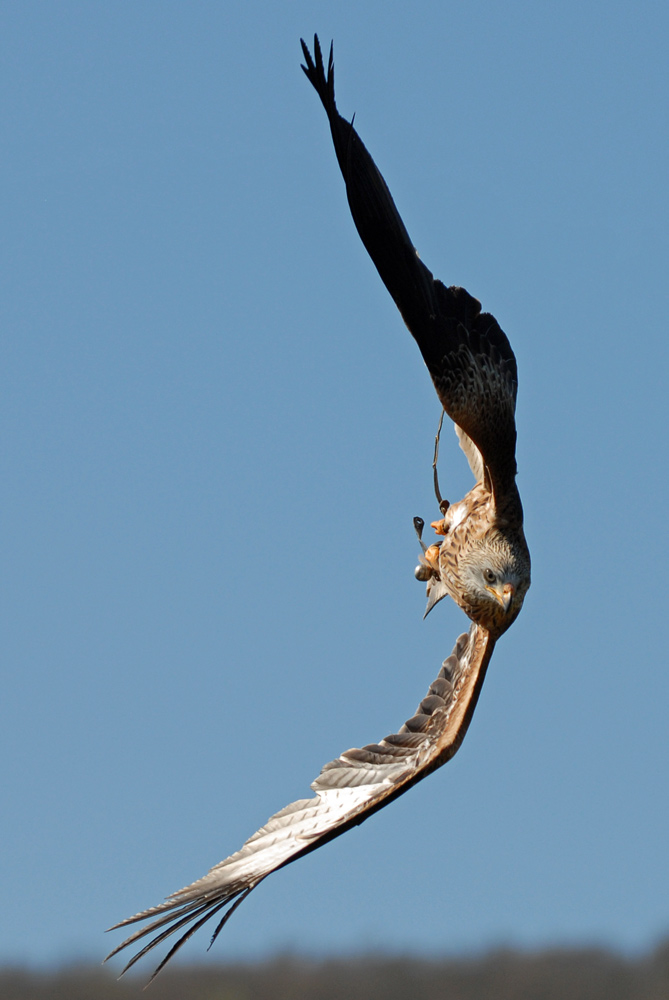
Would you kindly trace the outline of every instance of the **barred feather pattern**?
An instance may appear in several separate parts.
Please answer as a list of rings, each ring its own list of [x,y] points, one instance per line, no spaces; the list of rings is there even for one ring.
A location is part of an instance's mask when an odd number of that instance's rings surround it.
[[[151,939],[129,960],[121,974],[176,931],[184,931],[154,972],[152,979],[191,935],[222,909],[228,906],[212,937],[212,943],[235,909],[267,875],[319,847],[362,821],[450,759],[459,748],[473,713],[494,643],[488,631],[473,623],[469,632],[461,635],[413,716],[396,732],[376,743],[346,751],[325,766],[311,786],[316,794],[313,798],[296,800],[277,813],[235,853],[212,868],[207,875],[168,897],[164,902],[119,922],[111,930],[147,920],[151,921],[134,932],[109,954],[105,961],[146,936]]]

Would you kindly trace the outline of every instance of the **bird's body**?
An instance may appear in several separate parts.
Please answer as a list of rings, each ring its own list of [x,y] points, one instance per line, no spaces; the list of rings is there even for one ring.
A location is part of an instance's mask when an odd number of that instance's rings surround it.
[[[312,57],[303,41],[304,70],[325,107],[354,222],[368,252],[421,351],[444,409],[454,423],[477,484],[460,503],[441,505],[442,519],[434,524],[442,542],[424,548],[416,576],[427,582],[428,610],[449,594],[473,621],[468,634],[460,636],[415,713],[398,732],[365,747],[348,750],[324,767],[312,786],[316,796],[294,802],[275,815],[235,853],[210,870],[206,876],[168,897],[166,901],[121,922],[116,927],[149,920],[116,948],[111,955],[147,935],[154,935],[128,963],[126,969],[176,930],[183,933],[158,967],[157,972],[192,934],[219,911],[224,911],[212,938],[212,942],[234,910],[268,874],[319,847],[367,818],[450,759],[460,746],[471,720],[495,643],[518,615],[530,582],[530,559],[522,528],[522,508],[515,482],[515,407],[518,368],[508,340],[492,315],[481,312],[480,303],[462,288],[443,286],[419,259],[380,173],[352,125],[335,109],[332,49],[326,73],[317,37]]]

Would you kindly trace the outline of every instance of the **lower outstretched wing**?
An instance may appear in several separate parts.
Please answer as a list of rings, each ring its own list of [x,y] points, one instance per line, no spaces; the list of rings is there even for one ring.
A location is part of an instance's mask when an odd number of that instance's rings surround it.
[[[277,813],[234,854],[212,868],[203,878],[169,896],[166,901],[116,924],[111,930],[140,921],[150,920],[115,948],[106,958],[147,936],[149,940],[130,960],[121,973],[175,932],[183,932],[154,972],[152,979],[192,934],[221,910],[225,910],[212,936],[212,943],[234,910],[259,883],[272,872],[314,850],[358,824],[445,763],[455,754],[463,740],[476,705],[495,642],[487,631],[474,623],[468,632],[460,636],[416,712],[397,733],[359,749],[350,749],[325,766],[312,785],[316,797],[295,801]]]
[[[507,491],[515,476],[515,405],[517,389],[517,364],[509,341],[492,315],[481,312],[480,302],[462,288],[444,286],[420,260],[384,180],[353,125],[339,114],[335,105],[333,52],[331,47],[326,71],[318,38],[314,37],[314,58],[302,40],[305,64],[302,68],[316,90],[327,113],[337,159],[345,181],[348,201],[356,228],[372,260],[421,351],[445,411],[466,434],[481,453],[495,491]]]

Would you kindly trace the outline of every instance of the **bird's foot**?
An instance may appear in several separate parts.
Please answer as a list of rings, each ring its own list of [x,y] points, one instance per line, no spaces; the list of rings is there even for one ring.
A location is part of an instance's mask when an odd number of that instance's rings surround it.
[[[416,579],[425,582],[429,580],[432,576],[439,575],[439,550],[441,543],[435,543],[427,547],[422,540],[422,532],[424,527],[424,523],[423,519],[419,517],[414,517],[414,527],[422,549],[422,553],[419,557],[419,564],[414,571]]]
[[[439,577],[439,555],[440,543],[435,543],[424,550],[423,554],[419,556],[419,563],[414,570],[414,574],[417,580],[425,582],[429,581],[432,577]]]

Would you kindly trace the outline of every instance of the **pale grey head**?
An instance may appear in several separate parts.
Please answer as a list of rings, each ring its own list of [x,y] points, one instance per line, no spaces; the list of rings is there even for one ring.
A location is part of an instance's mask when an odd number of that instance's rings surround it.
[[[455,590],[452,594],[471,619],[497,635],[501,635],[513,623],[521,608],[531,580],[530,559],[528,548],[522,533],[507,534],[495,526],[477,538],[470,538],[460,551],[455,566],[449,566],[447,571]]]

